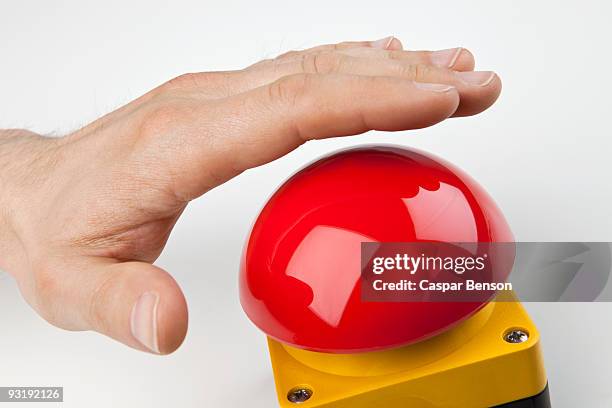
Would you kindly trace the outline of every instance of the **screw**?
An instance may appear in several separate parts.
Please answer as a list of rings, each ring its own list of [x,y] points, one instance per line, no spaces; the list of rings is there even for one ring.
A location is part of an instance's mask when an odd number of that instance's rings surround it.
[[[513,343],[513,344],[526,342],[528,340],[529,336],[528,332],[521,329],[511,329],[504,334],[504,340],[509,343]]]
[[[304,387],[297,387],[290,390],[287,396],[287,398],[290,402],[298,404],[306,402],[308,400],[312,397],[313,393],[311,389]]]

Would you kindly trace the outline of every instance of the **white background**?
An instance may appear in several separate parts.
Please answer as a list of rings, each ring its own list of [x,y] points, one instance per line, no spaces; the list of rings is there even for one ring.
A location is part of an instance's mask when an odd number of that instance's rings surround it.
[[[245,317],[238,302],[236,277],[242,244],[254,217],[272,191],[290,174],[310,160],[340,147],[373,142],[398,143],[431,151],[458,165],[481,182],[502,207],[519,241],[612,241],[610,109],[611,88],[610,5],[603,1],[400,1],[353,2],[179,1],[86,2],[72,1],[0,1],[0,127],[23,127],[49,134],[65,134],[136,97],[164,81],[184,72],[226,69],[236,69],[287,50],[349,39],[374,39],[392,34],[402,39],[406,48],[431,49],[465,46],[475,53],[479,69],[496,69],[505,84],[500,100],[491,110],[477,117],[451,120],[427,130],[390,134],[372,132],[365,136],[309,143],[281,160],[242,175],[191,204],[176,227],[158,263],[173,273],[185,292],[190,308],[190,329],[184,345],[172,356],[158,357],[136,352],[94,333],[68,333],[50,326],[34,314],[20,297],[12,279],[0,271],[0,386],[64,385],[66,407],[275,407],[273,384],[264,338]],[[612,407],[612,349],[610,345],[612,304],[528,304],[528,308],[542,332],[545,357],[555,407]]]

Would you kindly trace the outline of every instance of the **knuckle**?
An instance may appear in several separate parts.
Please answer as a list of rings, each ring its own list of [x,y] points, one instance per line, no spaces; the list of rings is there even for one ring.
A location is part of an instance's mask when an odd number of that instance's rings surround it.
[[[329,52],[320,52],[322,53],[304,54],[301,61],[302,66],[302,70],[304,73],[323,74],[334,73],[340,70],[342,59],[338,54]]]
[[[261,60],[257,62],[252,64],[245,68],[245,70],[254,69],[252,68],[257,68],[268,65],[272,64],[275,61],[280,57],[275,58],[277,59],[272,59],[270,58]]]
[[[220,72],[208,72],[186,73],[180,75],[168,81],[161,86],[162,92],[171,92],[171,91],[207,88],[214,88],[222,85],[226,83],[228,79],[232,74],[232,72]]]
[[[166,82],[165,86],[168,90],[177,89],[184,89],[182,88],[197,86],[200,80],[199,76],[203,75],[199,73],[184,73]]]
[[[98,330],[106,333],[108,329],[106,316],[108,311],[108,307],[107,300],[113,291],[114,275],[110,275],[106,277],[96,286],[89,299],[88,306],[87,315],[91,325]]]
[[[416,81],[424,80],[429,76],[431,69],[428,65],[424,64],[409,64],[407,65],[402,65],[403,69],[402,74],[407,77]]]
[[[284,77],[276,81],[268,86],[269,97],[272,103],[279,103],[291,106],[297,105],[311,86],[314,79],[313,74],[297,74],[285,77]]]
[[[182,96],[186,94],[195,94],[207,98],[213,99],[226,96],[231,94],[234,81],[243,71],[215,71],[213,72],[202,72],[182,74],[160,86],[155,92],[155,95],[159,97]]]
[[[423,64],[417,64],[414,66],[414,70],[415,76],[414,75],[415,80],[423,80],[429,77],[430,71],[431,73],[431,68],[429,65]]]
[[[178,99],[172,98],[164,98],[163,100],[152,102],[147,108],[143,110],[143,115],[140,121],[140,125],[138,131],[138,135],[142,138],[150,138],[166,132],[173,126],[180,122],[185,116],[188,109]]]
[[[402,52],[397,50],[386,50],[385,52],[388,59],[395,60],[401,60],[404,58]]]
[[[416,64],[415,67],[415,78],[418,80],[426,79],[430,74],[431,70],[430,66],[426,64]]]

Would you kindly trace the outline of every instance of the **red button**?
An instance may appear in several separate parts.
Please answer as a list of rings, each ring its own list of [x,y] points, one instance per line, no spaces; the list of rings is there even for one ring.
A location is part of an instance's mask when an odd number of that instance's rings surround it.
[[[428,303],[420,302],[363,302],[360,295],[360,244],[365,241],[388,242],[438,241],[445,242],[512,242],[512,234],[503,216],[491,198],[474,180],[452,165],[423,152],[396,147],[385,146],[353,149],[334,154],[310,165],[293,176],[281,186],[264,207],[256,221],[246,244],[240,276],[240,293],[242,306],[251,320],[269,336],[293,346],[321,352],[351,353],[390,348],[418,341],[440,333],[470,316],[484,306],[483,302]]]

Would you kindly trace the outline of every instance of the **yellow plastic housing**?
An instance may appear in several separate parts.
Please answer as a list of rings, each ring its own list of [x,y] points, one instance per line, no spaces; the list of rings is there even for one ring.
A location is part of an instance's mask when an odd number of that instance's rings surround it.
[[[268,340],[280,407],[355,408],[479,408],[490,407],[534,396],[545,388],[547,381],[541,353],[539,333],[520,303],[499,301],[491,303],[470,318],[448,331],[430,339],[397,349],[357,354],[332,354],[312,352],[287,346],[272,339]],[[288,400],[288,393],[295,388],[307,388],[312,391],[311,399],[297,404]],[[511,329],[521,329],[530,335],[524,343],[509,343],[503,337]]]

